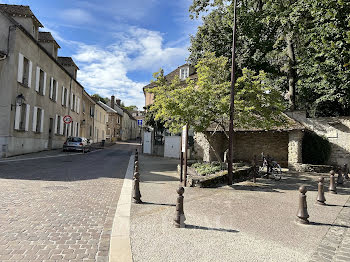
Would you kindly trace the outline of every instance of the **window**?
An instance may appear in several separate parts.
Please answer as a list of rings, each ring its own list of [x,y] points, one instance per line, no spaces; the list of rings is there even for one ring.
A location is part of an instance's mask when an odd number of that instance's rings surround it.
[[[117,123],[120,124],[120,118],[121,117],[117,116]]]
[[[85,115],[85,102],[84,101],[82,107],[82,111]]]
[[[68,106],[68,89],[63,86],[62,87],[62,99],[61,97],[62,101],[62,105],[66,107]]]
[[[180,71],[180,78],[181,80],[185,80],[189,75],[189,67],[187,66],[188,67],[181,68]]]
[[[46,83],[46,72],[45,72],[39,67],[37,67],[36,74],[36,84],[35,89],[39,94],[44,96],[45,95]]]
[[[56,102],[57,101],[58,89],[58,82],[52,77],[51,76],[50,87],[50,92],[49,96],[51,100]]]
[[[56,114],[55,127],[55,133],[58,134],[63,134],[63,121],[61,116],[57,115]]]
[[[29,130],[29,121],[30,105],[26,104],[23,103],[21,106],[16,105],[15,122],[15,128],[16,130],[27,131]]]
[[[90,124],[90,137],[92,137],[92,126]]]
[[[77,121],[76,126],[76,136],[79,136],[79,124]]]
[[[94,111],[93,107],[90,106],[90,116],[93,117],[94,115]]]
[[[32,62],[25,57],[20,53],[19,52],[18,70],[17,81],[21,83],[25,86],[27,87],[31,87],[32,68]]]
[[[43,132],[44,120],[44,110],[38,107],[34,107],[33,116],[33,131],[36,132]]]
[[[75,94],[72,93],[71,96],[71,109],[72,111],[76,111],[76,98]]]

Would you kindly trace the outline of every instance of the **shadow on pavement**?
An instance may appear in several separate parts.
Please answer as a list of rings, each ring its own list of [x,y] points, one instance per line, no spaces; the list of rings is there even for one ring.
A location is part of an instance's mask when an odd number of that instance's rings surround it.
[[[153,205],[166,206],[170,206],[174,207],[177,205],[173,204],[169,204],[157,203],[147,202],[143,202],[143,204],[149,205]]]
[[[186,224],[184,228],[191,229],[208,230],[224,232],[235,233],[239,233],[239,231],[230,229],[216,228],[212,228],[199,226],[191,225]]]
[[[322,223],[316,222],[312,222],[310,221],[309,225],[322,226],[326,226],[339,227],[346,228],[350,228],[349,226],[336,224]]]

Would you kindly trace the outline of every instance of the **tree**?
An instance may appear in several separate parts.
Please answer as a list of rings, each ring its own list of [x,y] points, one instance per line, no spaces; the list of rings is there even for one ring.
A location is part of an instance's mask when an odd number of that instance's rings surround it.
[[[129,111],[138,111],[138,107],[135,105],[131,105],[129,106],[124,106],[123,108]]]
[[[96,102],[100,101],[106,104],[111,100],[107,97],[105,98],[104,98],[97,94],[95,94],[90,97]]]
[[[155,115],[155,120],[159,120],[165,123],[165,127],[169,128],[174,133],[178,132],[186,124],[192,127],[195,132],[203,132],[207,137],[209,143],[217,158],[221,163],[221,158],[216,152],[212,144],[211,138],[206,131],[209,126],[214,126],[223,130],[225,135],[228,126],[230,97],[229,93],[230,83],[227,79],[229,74],[227,67],[228,59],[222,56],[217,58],[214,53],[206,53],[198,62],[196,66],[198,77],[197,81],[191,80],[187,80],[185,85],[177,76],[171,83],[166,81],[162,70],[154,75],[156,86],[149,91],[155,95],[154,103],[149,107]],[[270,86],[265,73],[261,71],[257,74],[248,69],[242,69],[242,76],[237,79],[236,87],[235,112],[235,127],[247,128],[256,127],[268,129],[274,126],[283,124],[285,120],[281,113],[284,109],[283,100],[279,92],[274,88]]]
[[[240,0],[238,7],[237,62],[238,68],[246,67],[255,71],[264,70],[272,85],[284,92],[288,91],[291,108],[293,109],[296,99],[296,105],[302,109],[307,109],[312,116],[323,116],[350,115],[350,97],[349,86],[350,76],[349,72],[350,50],[349,42],[350,34],[350,2],[341,0],[302,0],[250,0]],[[191,43],[189,60],[195,62],[207,51],[230,58],[232,42],[232,8],[229,1],[219,0],[194,0],[190,10],[192,18],[208,12],[203,18],[203,24],[198,29],[196,35],[191,37]]]

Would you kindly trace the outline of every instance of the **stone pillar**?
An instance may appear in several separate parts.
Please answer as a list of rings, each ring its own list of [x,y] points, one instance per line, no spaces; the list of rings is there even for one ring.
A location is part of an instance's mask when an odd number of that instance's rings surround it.
[[[292,170],[296,170],[301,163],[302,165],[302,141],[304,133],[300,130],[293,130],[289,132],[288,154],[288,168]]]

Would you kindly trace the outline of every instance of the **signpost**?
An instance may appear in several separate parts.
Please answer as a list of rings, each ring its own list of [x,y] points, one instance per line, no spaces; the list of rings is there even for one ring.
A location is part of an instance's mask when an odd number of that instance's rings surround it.
[[[186,188],[187,184],[187,153],[188,129],[188,125],[184,125],[182,130],[182,134],[181,143],[182,141],[181,150],[181,157],[183,154],[183,163],[181,162],[181,166],[183,165],[183,173],[184,173],[183,177],[184,181],[184,185]],[[181,176],[180,180],[182,183],[182,173]]]
[[[67,115],[63,117],[63,122],[66,124],[68,124],[72,122],[72,117],[69,115]]]
[[[137,120],[137,122],[138,126],[142,127],[143,123],[143,121],[144,120],[141,119]]]

